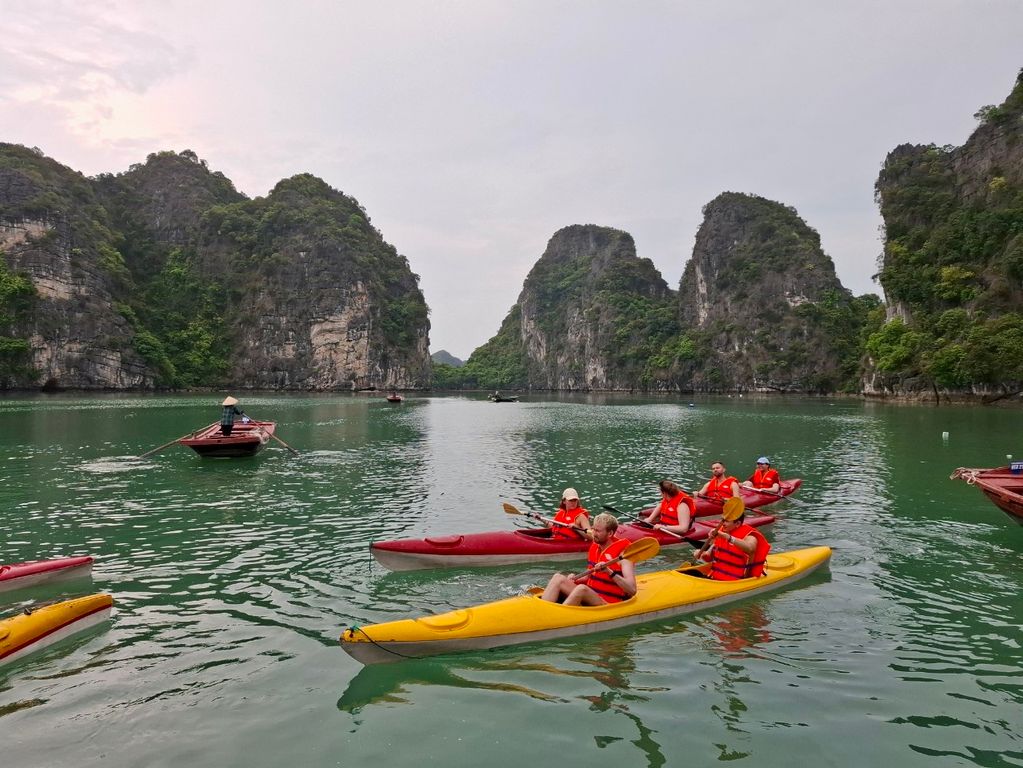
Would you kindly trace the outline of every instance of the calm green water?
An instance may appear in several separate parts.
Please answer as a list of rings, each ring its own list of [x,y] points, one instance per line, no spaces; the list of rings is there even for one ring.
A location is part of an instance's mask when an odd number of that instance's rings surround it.
[[[1023,413],[1003,409],[894,407],[839,401],[735,398],[681,402],[632,398],[529,399],[516,405],[463,397],[412,398],[396,407],[375,396],[246,397],[241,406],[253,416],[277,419],[279,435],[302,452],[297,459],[275,445],[251,460],[204,460],[177,446],[142,462],[129,458],[218,417],[217,397],[62,396],[0,399],[0,563],[86,552],[98,557],[92,582],[0,598],[0,610],[65,593],[111,592],[117,601],[110,625],[0,672],[0,742],[4,766],[350,766],[372,761],[385,766],[706,765],[722,760],[752,766],[1023,766],[1023,530],[966,484],[947,480],[954,467],[1000,465],[1008,452],[1023,458]],[[745,476],[760,453],[769,453],[782,474],[806,479],[797,500],[775,505],[782,518],[770,534],[776,550],[828,543],[835,549],[830,572],[786,591],[701,614],[589,638],[363,669],[335,641],[344,626],[417,615],[499,598],[546,580],[551,568],[532,566],[447,572],[389,573],[373,562],[367,548],[371,540],[512,527],[499,502],[550,512],[565,485],[576,486],[591,511],[607,503],[627,511],[651,504],[659,476],[702,483],[714,458]],[[682,558],[670,550],[640,568],[666,568]]]

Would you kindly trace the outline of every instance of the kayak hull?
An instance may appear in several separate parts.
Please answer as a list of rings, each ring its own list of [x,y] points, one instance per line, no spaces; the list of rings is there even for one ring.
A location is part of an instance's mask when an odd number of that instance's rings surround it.
[[[776,502],[798,490],[802,483],[800,477],[780,482],[780,490],[778,494],[771,494],[750,488],[740,488],[741,497],[747,509],[758,508]],[[723,503],[702,497],[695,499],[695,517],[717,515],[721,513]]]
[[[275,431],[275,422],[251,421],[247,423],[235,422],[231,435],[223,436],[219,423],[213,424],[177,441],[181,445],[191,448],[202,457],[215,458],[229,458],[253,456],[265,447]]]
[[[7,565],[0,565],[0,592],[16,590],[56,581],[89,577],[94,559],[90,556],[82,556],[41,561],[31,561]]]
[[[590,543],[581,539],[553,538],[548,528],[513,531],[496,531],[483,533],[375,542],[370,547],[373,556],[383,567],[396,571],[461,567],[490,567],[526,563],[584,559]],[[618,535],[631,541],[653,536],[663,548],[684,544],[701,544],[717,525],[719,520],[700,519],[695,521],[689,534],[683,539],[635,523],[623,524],[618,529]],[[747,515],[746,522],[755,527],[770,525],[777,520],[773,515]]]
[[[507,646],[566,638],[628,627],[637,624],[687,614],[755,596],[796,583],[827,564],[832,552],[827,546],[768,555],[767,576],[736,581],[717,581],[697,576],[693,572],[706,572],[709,566],[663,571],[641,575],[637,579],[638,591],[635,596],[623,602],[592,607],[566,606],[541,600],[537,594],[524,595],[442,614],[347,629],[340,638],[343,649],[363,664],[384,663],[449,653],[483,650]]]
[[[0,621],[0,666],[8,664],[40,651],[72,636],[96,626],[109,619],[113,601],[111,595],[98,594],[43,606]]]

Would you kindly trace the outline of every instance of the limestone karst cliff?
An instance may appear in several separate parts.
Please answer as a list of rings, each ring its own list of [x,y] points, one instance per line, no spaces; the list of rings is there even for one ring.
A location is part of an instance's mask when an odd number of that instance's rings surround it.
[[[869,358],[862,386],[867,393],[934,396],[942,393],[969,393],[995,398],[1023,390],[1023,70],[1003,104],[982,108],[977,114],[980,124],[962,147],[901,145],[888,154],[875,188],[885,226],[885,242],[879,276],[888,305],[886,322],[875,329],[866,342]]]
[[[11,145],[0,147],[0,386],[103,388],[222,386],[258,388],[313,389],[429,386],[427,306],[407,260],[386,243],[357,202],[312,176],[300,175],[281,182],[267,197],[249,200],[190,151],[157,153],[124,173],[88,179],[35,151]]]
[[[746,194],[724,193],[706,205],[692,255],[680,281],[679,308],[683,337],[670,377],[681,388],[699,390],[747,390],[808,392],[850,389],[856,381],[860,359],[859,331],[875,299],[856,299],[838,281],[832,260],[822,251],[819,235],[802,220],[794,209],[764,198]]]

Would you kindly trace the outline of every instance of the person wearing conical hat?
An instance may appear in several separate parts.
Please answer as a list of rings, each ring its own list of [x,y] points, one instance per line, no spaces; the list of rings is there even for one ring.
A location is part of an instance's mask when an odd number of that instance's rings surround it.
[[[233,430],[235,415],[244,416],[244,412],[237,407],[238,401],[235,397],[229,396],[222,403],[223,407],[221,421],[221,433],[225,436],[230,436]]]
[[[735,580],[763,576],[766,572],[765,565],[770,546],[765,537],[756,529],[744,523],[745,506],[741,499],[733,497],[726,500],[723,506],[721,526],[717,529],[709,551],[701,550],[701,557],[711,563],[710,579],[718,580]]]

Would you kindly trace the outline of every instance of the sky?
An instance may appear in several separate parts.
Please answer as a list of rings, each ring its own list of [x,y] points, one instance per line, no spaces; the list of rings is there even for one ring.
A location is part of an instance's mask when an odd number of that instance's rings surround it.
[[[725,190],[755,194],[793,206],[820,237],[844,285],[857,294],[881,291],[873,279],[882,245],[873,186],[886,154],[900,143],[963,144],[976,125],[975,111],[1006,98],[1023,63],[1023,0],[870,0],[794,1],[524,0],[520,1],[174,0],[123,2],[0,0],[0,140],[33,147],[87,175],[125,170],[154,151],[191,149],[250,197],[265,195],[280,179],[308,171],[361,202],[385,240],[408,258],[431,309],[431,351],[444,349],[463,359],[494,335],[554,232],[571,224],[596,224],[625,230],[635,238],[638,256],[651,259],[671,287],[676,289],[702,219],[701,207]]]

